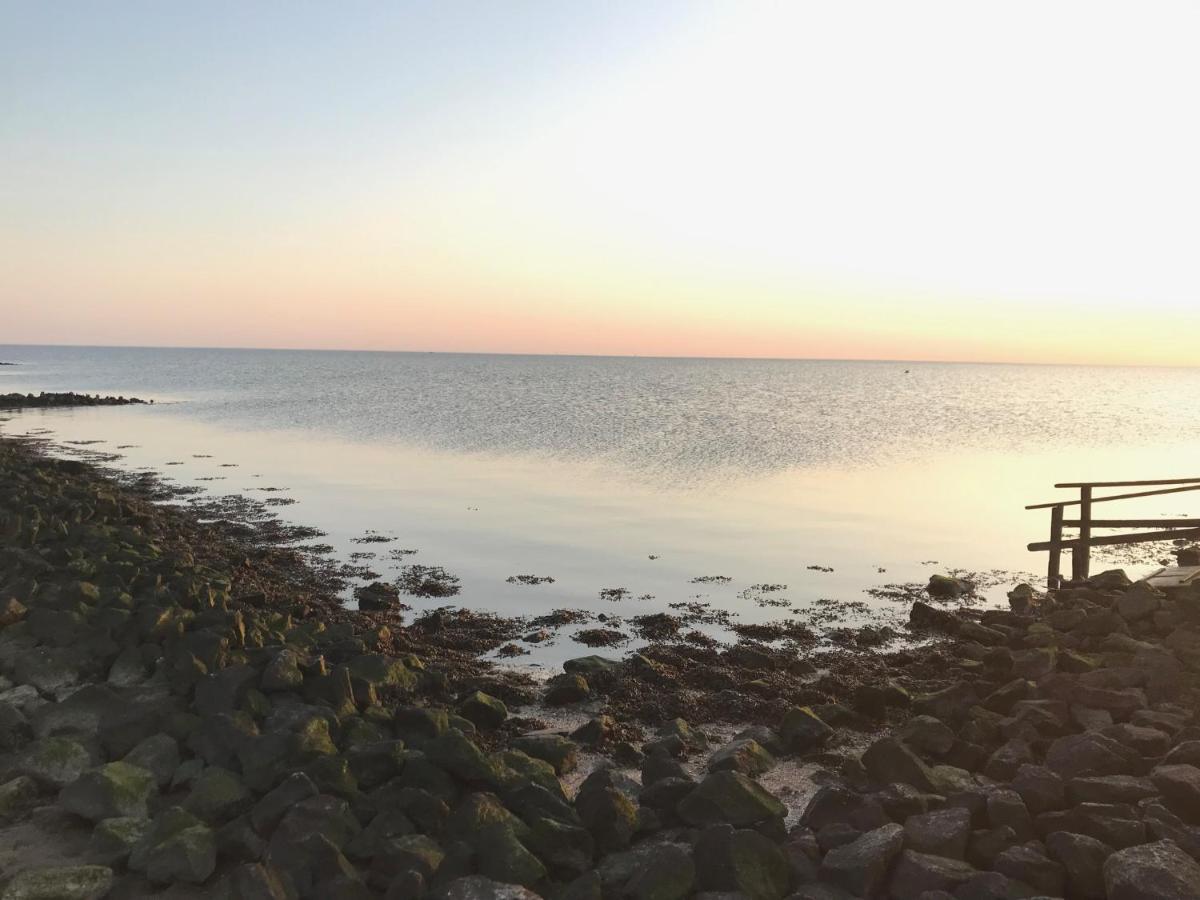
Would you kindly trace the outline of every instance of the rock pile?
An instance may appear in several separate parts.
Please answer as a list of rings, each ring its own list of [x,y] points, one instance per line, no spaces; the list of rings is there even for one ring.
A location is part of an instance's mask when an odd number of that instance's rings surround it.
[[[106,406],[136,404],[141,404],[147,402],[134,397],[90,395],[72,392],[42,392],[38,394],[13,392],[0,394],[0,409],[82,406]]]
[[[542,729],[508,739],[509,706],[487,690],[454,691],[434,656],[364,613],[340,618],[281,600],[279,592],[245,593],[255,560],[212,558],[171,535],[180,514],[139,501],[78,462],[55,462],[7,440],[0,443],[0,823],[54,837],[55,826],[84,836],[51,865],[0,856],[0,900],[162,896],[504,900],[841,900],[845,898],[1200,898],[1200,726],[1195,723],[1200,667],[1200,594],[1162,594],[1111,572],[1046,597],[1016,591],[1012,609],[968,618],[918,603],[912,624],[942,633],[962,675],[933,693],[913,693],[896,683],[865,686],[848,708],[791,706],[770,727],[752,725],[718,748],[683,719],[662,723],[655,738],[634,747],[618,721],[598,715],[569,737]],[[783,756],[822,754],[833,746],[843,719],[882,721],[886,713],[899,725],[839,766],[788,830],[786,806],[757,781]],[[652,660],[573,659],[546,687],[547,704],[575,704],[653,664]],[[596,768],[573,792],[563,787],[584,746],[607,746],[622,765]]]

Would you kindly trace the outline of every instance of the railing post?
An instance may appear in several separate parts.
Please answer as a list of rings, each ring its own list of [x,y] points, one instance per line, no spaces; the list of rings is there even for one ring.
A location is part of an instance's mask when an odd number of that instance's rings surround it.
[[[1062,527],[1064,509],[1063,505],[1054,505],[1051,512],[1050,540],[1052,544],[1049,553],[1049,559],[1047,577],[1047,590],[1054,590],[1059,587],[1061,579],[1061,553]]]
[[[1090,563],[1090,550],[1092,507],[1092,489],[1089,485],[1080,488],[1080,521],[1078,541],[1072,554],[1073,580],[1085,580],[1089,577]]]

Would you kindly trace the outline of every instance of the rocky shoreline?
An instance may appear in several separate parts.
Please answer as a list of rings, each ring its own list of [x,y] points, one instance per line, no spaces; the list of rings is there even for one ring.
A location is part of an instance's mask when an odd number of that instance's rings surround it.
[[[398,605],[347,611],[287,546],[164,503],[79,461],[50,459],[32,442],[0,438],[0,899],[162,897],[633,900],[841,900],[845,898],[1200,897],[1200,594],[1188,589],[1165,595],[1112,571],[1043,597],[1027,586],[1012,592],[1012,610],[975,612],[914,603],[909,626],[931,638],[918,650],[811,654],[749,642],[709,649],[656,643],[622,661],[581,656],[544,684],[479,662],[470,612],[437,612],[405,624]],[[810,767],[820,788],[793,808],[765,788],[773,772],[799,761]],[[562,710],[574,724],[556,730],[537,718],[546,709]],[[722,742],[704,730],[720,720],[745,726]],[[596,766],[578,785],[581,757]]]
[[[145,401],[135,397],[90,395],[72,392],[41,392],[37,394],[12,392],[0,394],[0,409],[42,408],[80,406],[109,406],[153,403],[153,400]]]

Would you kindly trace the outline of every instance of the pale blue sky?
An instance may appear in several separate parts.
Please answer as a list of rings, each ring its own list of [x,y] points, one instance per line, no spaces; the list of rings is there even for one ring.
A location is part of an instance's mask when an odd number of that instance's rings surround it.
[[[1200,326],[1199,127],[1192,113],[1200,77],[1200,7],[1188,0],[963,3],[958,0],[469,3],[0,2],[0,311],[8,340],[35,342],[311,346],[540,352],[1171,362],[1195,362],[1191,328]]]

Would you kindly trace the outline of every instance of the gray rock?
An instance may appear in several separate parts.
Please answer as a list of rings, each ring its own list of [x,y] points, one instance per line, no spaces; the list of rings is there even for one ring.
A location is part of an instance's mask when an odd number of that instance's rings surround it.
[[[703,891],[719,891],[740,892],[749,900],[778,900],[786,894],[791,875],[789,858],[778,844],[758,832],[746,829],[736,831],[732,826],[718,825],[704,830],[697,841],[693,853],[699,888]]]
[[[1131,774],[1137,763],[1137,755],[1113,739],[1094,732],[1066,736],[1054,741],[1046,751],[1045,766],[1065,778],[1071,778],[1088,775],[1108,775]]]
[[[622,896],[631,900],[684,900],[692,894],[696,876],[694,863],[691,854],[673,844],[665,843],[655,846],[646,860],[624,886]]]
[[[318,790],[309,777],[303,773],[294,773],[265,795],[251,810],[250,816],[253,827],[260,835],[268,836],[287,812],[295,805],[318,794]]]
[[[63,737],[47,737],[33,742],[18,753],[11,768],[12,774],[29,776],[44,788],[58,790],[75,781],[94,764],[92,754],[78,741]]]
[[[678,813],[685,822],[694,825],[727,824],[738,826],[750,826],[775,818],[783,818],[787,808],[776,798],[754,781],[739,773],[731,772],[718,772],[709,775],[678,804]]]
[[[172,737],[166,734],[155,734],[140,742],[123,758],[124,762],[137,766],[152,773],[160,790],[169,786],[180,763],[179,743]]]
[[[954,731],[937,719],[926,715],[919,715],[910,718],[900,730],[897,737],[910,747],[940,756],[948,752],[955,742]]]
[[[1103,876],[1108,900],[1200,900],[1200,865],[1170,840],[1130,847],[1113,853],[1104,863]]]
[[[1044,895],[1057,897],[1062,895],[1066,879],[1066,872],[1063,866],[1046,856],[1038,842],[1030,842],[1025,844],[1015,845],[1002,852],[996,859],[993,865],[995,870],[1015,880],[1028,885]]]
[[[929,768],[909,747],[892,737],[884,737],[872,744],[863,755],[862,762],[869,777],[876,783],[882,785],[894,783],[908,784],[926,793],[938,793],[938,787]]]
[[[113,871],[108,867],[87,865],[79,866],[51,867],[28,869],[15,875],[0,895],[0,900],[98,900],[108,894],[114,883]]]
[[[1048,855],[1064,868],[1066,875],[1066,889],[1069,896],[1075,896],[1088,900],[1105,900],[1105,888],[1102,870],[1104,862],[1113,852],[1113,848],[1089,836],[1066,832],[1054,832],[1046,836],[1045,843]]]
[[[1168,808],[1186,820],[1195,823],[1200,822],[1200,769],[1189,764],[1160,765],[1153,770],[1150,777],[1155,786],[1163,796],[1163,801]]]
[[[122,762],[112,762],[85,773],[61,790],[58,803],[66,810],[94,822],[113,817],[147,818],[148,813],[147,802],[157,792],[154,775],[144,769]]]
[[[1111,775],[1071,779],[1067,786],[1067,794],[1072,803],[1134,803],[1146,797],[1153,796],[1159,792],[1149,778],[1127,775]]]
[[[122,817],[106,819],[98,822],[93,830],[85,855],[89,863],[111,867],[123,865],[128,858],[133,848],[144,835],[149,826],[149,821],[145,819]]]
[[[733,741],[717,750],[710,759],[708,765],[709,771],[732,770],[752,777],[766,772],[775,766],[776,762],[773,756],[755,740],[748,738],[741,738]]]
[[[828,852],[820,864],[820,877],[857,896],[868,898],[880,896],[886,883],[888,870],[893,860],[901,851],[905,838],[905,829],[893,823],[866,833],[854,840]]]
[[[821,746],[833,735],[833,729],[827,724],[809,707],[793,707],[785,713],[779,729],[781,739],[786,747],[793,752],[804,753]]]
[[[916,900],[926,891],[946,891],[952,893],[976,874],[976,870],[965,862],[904,849],[892,870],[889,885],[889,896],[895,900]]]
[[[203,825],[196,825],[177,832],[148,851],[145,862],[147,877],[154,883],[167,884],[181,881],[192,884],[201,884],[214,872],[216,864],[216,840],[211,829]]]
[[[963,807],[947,807],[947,808],[909,817],[904,824],[904,846],[914,851],[964,860],[971,829],[971,813]]]
[[[445,885],[433,895],[434,900],[542,900],[537,894],[519,885],[503,884],[479,875],[473,875],[456,879]]]

